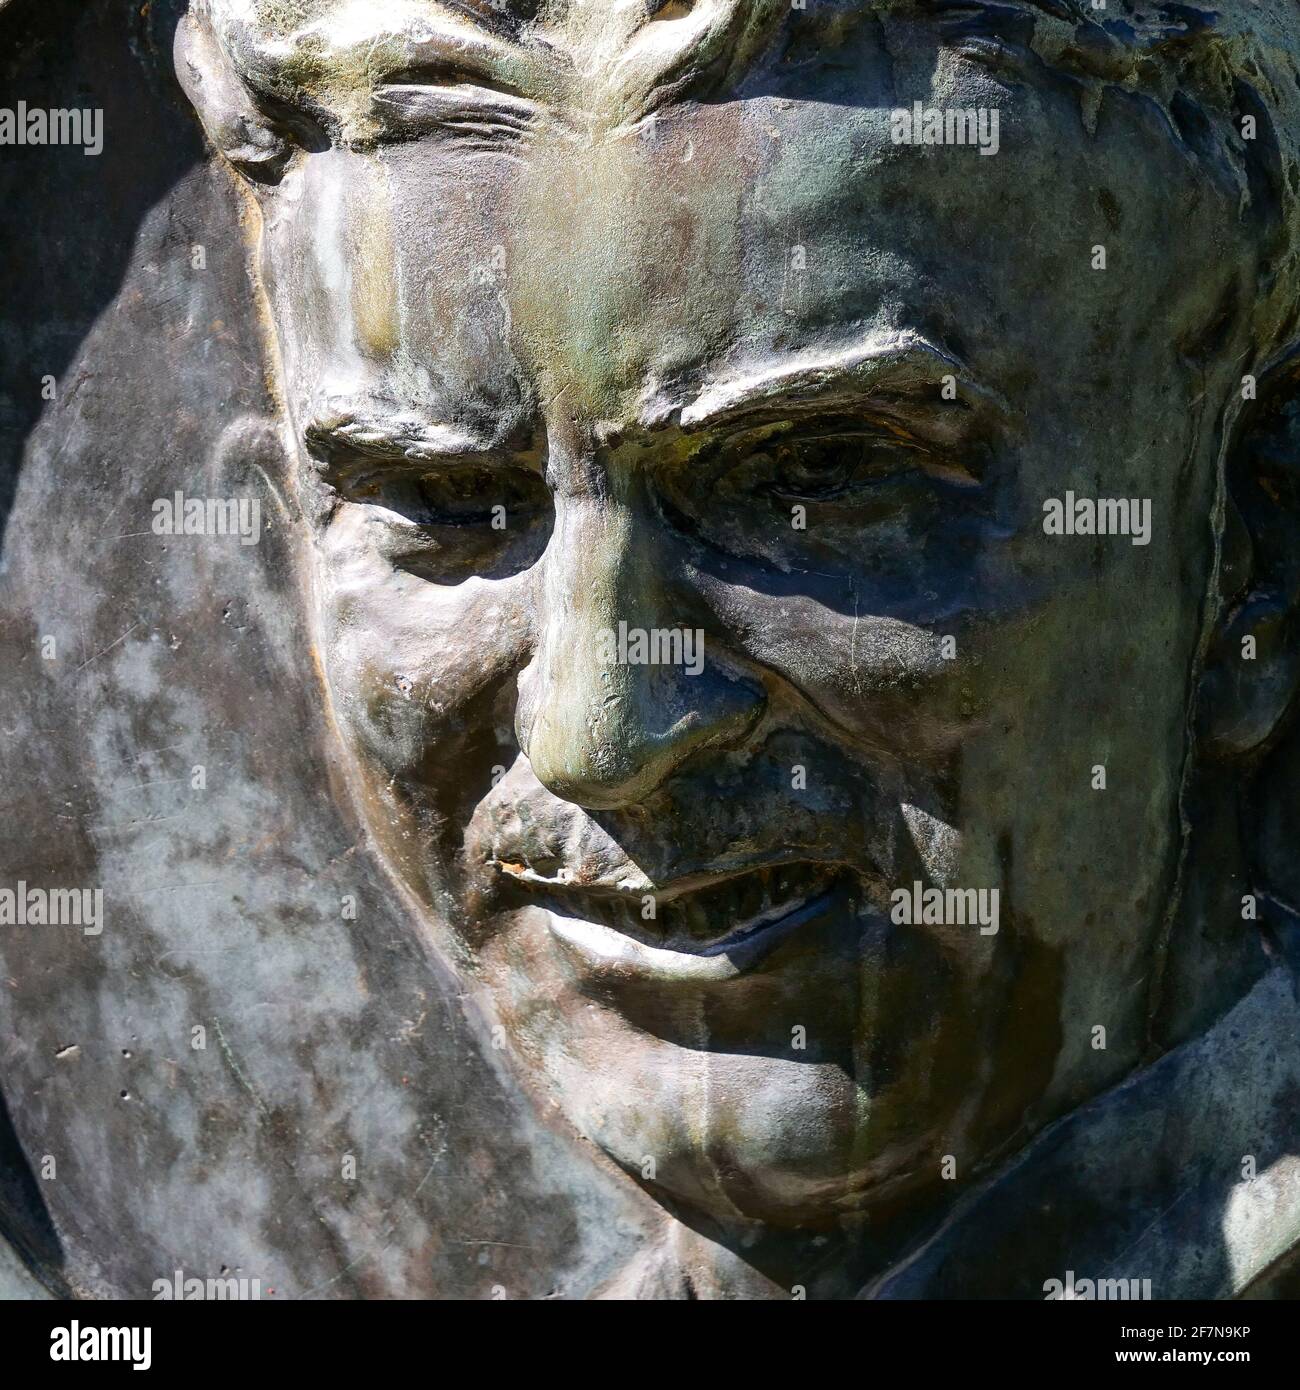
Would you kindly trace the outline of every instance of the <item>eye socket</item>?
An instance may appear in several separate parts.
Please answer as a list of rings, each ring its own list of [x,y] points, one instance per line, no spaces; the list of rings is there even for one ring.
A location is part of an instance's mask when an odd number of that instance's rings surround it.
[[[783,501],[830,501],[884,482],[914,468],[917,462],[908,454],[916,452],[898,442],[873,436],[829,435],[820,437],[780,441],[753,460],[769,477],[760,490]]]
[[[746,494],[784,504],[800,503],[854,506],[884,505],[894,493],[925,481],[945,483],[964,488],[979,487],[981,469],[951,459],[902,434],[881,428],[835,423],[813,434],[776,434],[757,441],[735,441],[718,456],[717,486],[724,492]]]
[[[539,478],[521,471],[469,466],[442,470],[419,478],[411,484],[411,508],[407,515],[418,525],[471,527],[533,518],[548,506],[548,496]]]
[[[476,68],[473,64],[450,59],[401,68],[385,74],[376,84],[376,91],[399,94],[403,88],[410,90],[424,89],[453,90],[457,88],[490,92],[515,98],[521,95],[502,75]]]
[[[946,536],[956,545],[985,523],[996,503],[994,459],[981,439],[969,436],[957,447],[928,439],[899,421],[844,415],[806,422],[785,421],[757,427],[720,440],[706,440],[658,480],[661,514],[676,530],[715,551],[789,572],[804,570],[825,574],[852,571],[857,537],[871,535],[869,566],[878,574],[905,572],[934,536]]]
[[[445,467],[419,475],[385,469],[338,484],[339,493],[350,502],[376,507],[380,550],[396,568],[436,584],[456,583],[475,575],[485,578],[501,578],[531,566],[546,547],[552,508],[549,492],[539,476],[521,467],[466,465]]]
[[[541,478],[520,468],[473,465],[446,466],[422,475],[392,472],[382,469],[338,483],[339,491],[350,501],[378,505],[416,526],[431,529],[490,527],[502,531],[530,521],[550,510],[549,494]]]

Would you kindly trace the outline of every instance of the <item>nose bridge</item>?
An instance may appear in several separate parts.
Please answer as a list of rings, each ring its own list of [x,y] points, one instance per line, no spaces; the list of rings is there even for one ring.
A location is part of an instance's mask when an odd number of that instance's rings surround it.
[[[758,682],[732,679],[709,659],[702,630],[692,625],[692,606],[675,569],[674,548],[653,511],[643,475],[590,467],[591,460],[557,480],[554,532],[538,578],[535,656],[521,676],[517,721],[520,743],[538,779],[560,797],[588,807],[610,809],[644,800],[699,748],[744,736],[761,709],[764,695]]]
[[[555,526],[542,574],[542,616],[551,649],[575,646],[620,620],[636,626],[671,607],[670,578],[661,552],[657,562],[653,552],[655,529],[642,482],[587,465],[566,471],[555,496]]]

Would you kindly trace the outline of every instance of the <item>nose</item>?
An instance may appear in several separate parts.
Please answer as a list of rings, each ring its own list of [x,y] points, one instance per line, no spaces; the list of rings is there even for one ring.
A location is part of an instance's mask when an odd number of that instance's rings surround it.
[[[758,680],[727,674],[710,656],[701,628],[690,626],[691,598],[672,561],[673,545],[653,510],[624,486],[622,495],[557,496],[552,540],[540,569],[534,657],[520,676],[515,731],[537,779],[560,798],[594,810],[637,805],[659,788],[683,763],[705,748],[739,744],[761,715],[766,696]]]

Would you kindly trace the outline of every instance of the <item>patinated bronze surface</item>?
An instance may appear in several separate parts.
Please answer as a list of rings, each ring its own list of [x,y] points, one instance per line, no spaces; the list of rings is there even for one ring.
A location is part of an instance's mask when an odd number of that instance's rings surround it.
[[[5,1234],[44,1288],[143,1297],[160,1277],[240,1273],[287,1297],[1056,1298],[1069,1281],[1149,1281],[1148,1298],[1285,1293],[1300,1232],[1296,687],[1300,566],[1295,363],[1300,238],[1300,18],[1282,1],[1156,8],[1068,0],[934,1],[225,0],[1,9],[7,109],[102,109],[102,151],[32,142],[3,151],[4,569],[3,863],[16,918],[0,929]],[[101,891],[98,927],[18,919],[18,887]]]

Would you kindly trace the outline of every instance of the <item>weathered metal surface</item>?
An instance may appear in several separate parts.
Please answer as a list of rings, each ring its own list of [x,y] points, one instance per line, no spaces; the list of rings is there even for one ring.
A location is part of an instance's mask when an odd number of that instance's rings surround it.
[[[102,930],[32,921],[0,925],[0,1083],[9,1111],[0,1226],[49,1288],[145,1297],[159,1278],[249,1277],[271,1297],[1039,1296],[1066,1273],[1153,1280],[1157,1297],[1257,1294],[1300,1236],[1295,904],[1295,382],[1299,27],[1288,6],[1237,3],[1145,20],[1124,5],[853,3],[450,7],[268,0],[10,7],[1,108],[102,110],[102,152],[36,144],[0,150],[3,507],[0,887],[103,891]]]

